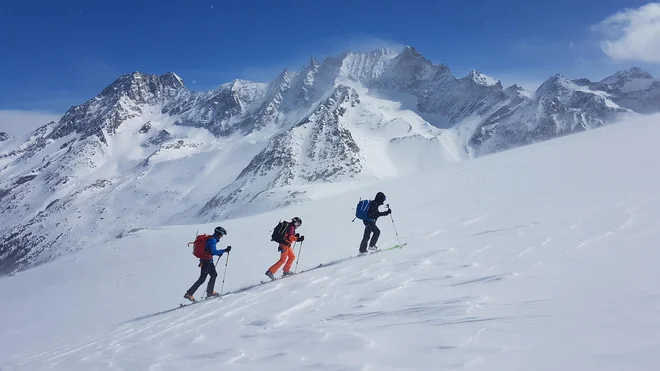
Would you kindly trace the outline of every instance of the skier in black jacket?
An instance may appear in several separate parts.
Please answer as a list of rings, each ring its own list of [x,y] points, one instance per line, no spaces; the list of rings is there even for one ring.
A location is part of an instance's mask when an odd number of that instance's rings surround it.
[[[380,234],[380,230],[376,225],[377,217],[388,215],[392,213],[391,208],[381,213],[378,208],[385,203],[386,198],[383,192],[378,192],[373,200],[370,202],[368,212],[367,210],[368,217],[374,221],[363,220],[365,227],[364,234],[360,246],[359,253],[363,254],[367,253],[367,243],[369,243],[369,250],[377,250],[378,248],[376,245]],[[371,240],[369,241],[369,239],[371,235]]]

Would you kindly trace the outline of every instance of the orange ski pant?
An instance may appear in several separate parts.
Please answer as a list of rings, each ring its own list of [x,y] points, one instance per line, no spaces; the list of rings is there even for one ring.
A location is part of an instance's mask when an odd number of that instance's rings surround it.
[[[268,270],[274,275],[283,264],[284,264],[283,272],[289,272],[295,258],[295,255],[292,247],[280,244],[281,255],[279,260],[273,265]]]

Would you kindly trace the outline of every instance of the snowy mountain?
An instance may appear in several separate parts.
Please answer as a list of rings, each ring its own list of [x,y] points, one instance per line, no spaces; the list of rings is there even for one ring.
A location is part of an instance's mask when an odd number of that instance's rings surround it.
[[[286,69],[266,83],[235,80],[208,92],[190,91],[176,74],[153,75],[136,72],[122,76],[89,101],[69,109],[59,121],[49,123],[26,136],[3,141],[0,150],[0,266],[0,275],[37,264],[87,246],[100,246],[108,240],[144,228],[245,216],[316,198],[327,183],[384,180],[430,171],[445,165],[605,125],[627,115],[657,111],[657,82],[641,84],[651,77],[635,69],[599,83],[567,80],[558,75],[547,80],[533,97],[516,85],[504,88],[499,81],[475,70],[462,78],[454,77],[447,66],[433,64],[413,47],[400,50],[380,49],[369,52],[348,52],[319,61],[311,57],[309,63],[297,72]]]
[[[613,102],[613,96],[603,91],[589,89],[566,79],[560,75],[556,75],[545,82],[538,88],[533,99],[527,99],[518,93],[510,91],[508,96],[514,96],[508,104],[502,107],[480,124],[471,139],[470,146],[474,155],[485,155],[518,146],[546,140],[551,138],[598,127],[615,121],[629,111]]]
[[[480,85],[488,86],[492,86],[501,85],[500,81],[496,79],[481,73],[481,72],[475,70],[471,70],[466,77],[466,78]]]
[[[5,141],[11,139],[11,136],[5,132],[0,132],[0,142],[3,141]]]
[[[199,225],[181,225],[145,229],[0,280],[0,369],[16,371],[49,370],[353,370],[440,370],[611,371],[660,369],[660,293],[657,242],[660,238],[660,175],[655,171],[660,131],[656,116],[610,126],[389,180],[315,185],[318,199],[257,215]],[[218,246],[232,245],[231,254],[220,257],[215,289],[227,296],[184,307],[183,294],[199,276],[198,262],[186,245],[198,233],[208,233],[219,224],[229,231]],[[393,209],[392,217],[379,218],[381,248],[407,241],[406,247],[355,258],[363,229],[360,222],[351,223],[354,205],[360,197],[371,197],[382,189]],[[261,285],[265,270],[279,258],[276,244],[270,242],[270,230],[279,219],[301,216],[304,245],[295,245],[297,275]],[[351,111],[351,90],[340,90],[329,112],[342,103]],[[205,284],[194,295],[203,298]]]
[[[594,83],[587,79],[582,79],[575,81],[580,85],[610,93],[614,101],[621,106],[642,114],[654,113],[660,111],[660,80],[656,79],[647,72],[639,68],[634,67],[626,71],[620,71],[598,82]]]
[[[360,174],[362,167],[360,161],[359,148],[353,139],[350,131],[343,126],[340,120],[347,110],[355,107],[360,101],[357,93],[353,89],[339,85],[328,99],[324,100],[307,118],[301,121],[292,129],[281,133],[274,137],[264,149],[248,164],[235,181],[206,203],[201,211],[201,215],[210,213],[212,218],[216,219],[220,217],[225,205],[231,205],[260,194],[265,191],[293,184],[298,179],[302,183],[313,183],[319,181],[329,181],[353,177]]]

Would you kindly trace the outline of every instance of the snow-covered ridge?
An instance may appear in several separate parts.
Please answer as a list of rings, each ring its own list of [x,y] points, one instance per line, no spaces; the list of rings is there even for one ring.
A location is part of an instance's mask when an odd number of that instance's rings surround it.
[[[622,107],[612,101],[614,95],[603,90],[599,90],[597,85],[591,87],[580,85],[567,79],[560,75],[556,75],[545,82],[536,90],[536,97],[544,97],[550,99],[557,99],[565,104],[578,106],[575,108],[580,108],[580,104],[584,105],[583,101],[572,103],[571,100],[575,99],[579,100],[599,98],[606,107],[618,109]]]
[[[455,78],[447,66],[433,63],[411,46],[399,51],[380,49],[368,52],[347,52],[318,61],[313,56],[300,71],[284,70],[266,84],[236,79],[207,92],[190,91],[176,74],[153,75],[137,72],[123,75],[90,100],[67,111],[60,120],[45,125],[24,138],[5,140],[0,147],[0,217],[6,222],[0,226],[0,273],[7,273],[119,235],[133,229],[253,214],[314,198],[306,190],[328,182],[374,181],[407,176],[452,163],[605,125],[626,115],[659,111],[660,84],[654,80],[646,90],[621,89],[618,81],[650,78],[638,69],[606,78],[606,84],[552,77],[533,96],[516,85],[504,88],[499,81],[475,71],[462,78]]]
[[[625,71],[620,71],[598,82],[592,82],[587,79],[573,80],[578,84],[582,86],[587,86],[591,89],[604,91],[612,94],[612,100],[621,106],[641,114],[657,113],[660,108],[660,80],[653,77],[646,71],[635,67]]]
[[[641,90],[647,88],[655,79],[648,72],[636,67],[626,71],[619,71],[616,73],[599,81],[600,84],[609,85],[618,85],[624,91]],[[630,86],[632,85],[639,85],[637,86]]]
[[[480,85],[489,86],[494,86],[499,84],[502,85],[500,81],[492,77],[486,75],[476,70],[471,70],[466,77],[468,79]]]
[[[382,75],[387,65],[392,59],[396,57],[397,53],[390,49],[379,49],[368,53],[347,53],[341,58],[340,77],[366,82],[372,81]]]

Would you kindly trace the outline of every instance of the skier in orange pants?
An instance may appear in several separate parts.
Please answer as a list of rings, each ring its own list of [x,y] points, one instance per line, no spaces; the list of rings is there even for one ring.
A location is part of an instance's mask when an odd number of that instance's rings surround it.
[[[278,271],[281,266],[284,265],[283,272],[283,277],[294,274],[289,271],[295,259],[295,255],[291,244],[297,241],[301,242],[304,241],[304,237],[296,233],[296,229],[302,225],[302,221],[300,217],[295,217],[289,222],[282,222],[276,227],[272,237],[274,241],[279,242],[278,250],[281,254],[279,260],[267,270],[265,274],[272,280],[275,280],[274,274]]]

